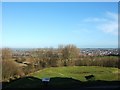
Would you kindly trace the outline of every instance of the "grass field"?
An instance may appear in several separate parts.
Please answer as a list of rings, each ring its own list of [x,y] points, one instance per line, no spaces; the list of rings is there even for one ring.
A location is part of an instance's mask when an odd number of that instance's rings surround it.
[[[70,67],[53,67],[44,69],[32,74],[31,75],[41,79],[45,77],[64,77],[71,78],[82,81],[86,81],[86,78],[85,80],[84,76],[88,75],[92,75],[91,74],[95,76],[95,80],[105,80],[107,81],[118,80],[118,71],[120,71],[120,70],[119,70],[116,68],[107,67],[91,66],[72,66]]]
[[[9,88],[13,87],[12,88],[43,88],[53,89],[54,90],[56,88],[64,89],[68,89],[71,88],[73,90],[76,88],[79,89],[83,87],[87,87],[102,86],[110,86],[108,87],[115,85],[115,86],[119,84],[117,83],[120,83],[118,76],[120,75],[119,73],[120,69],[119,70],[116,68],[106,67],[90,66],[71,66],[67,67],[54,67],[46,68],[42,70],[38,71],[34,73],[32,73],[28,76],[21,78],[12,82],[11,82],[6,86],[5,87]],[[51,77],[50,82],[47,87],[43,84],[41,79],[46,77]],[[85,78],[86,75],[91,75],[91,74],[95,76],[95,80],[91,82],[87,81]]]

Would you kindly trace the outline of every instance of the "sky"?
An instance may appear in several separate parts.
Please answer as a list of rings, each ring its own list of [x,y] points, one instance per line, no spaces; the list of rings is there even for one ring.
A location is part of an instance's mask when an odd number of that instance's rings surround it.
[[[18,48],[31,48],[58,47],[58,45],[62,45],[73,44],[80,48],[117,48],[118,46],[118,3],[116,2],[70,2],[60,2],[58,3],[52,2],[5,2],[3,3],[2,4],[2,45],[3,47]]]
[[[119,2],[119,0],[2,0],[2,2]]]

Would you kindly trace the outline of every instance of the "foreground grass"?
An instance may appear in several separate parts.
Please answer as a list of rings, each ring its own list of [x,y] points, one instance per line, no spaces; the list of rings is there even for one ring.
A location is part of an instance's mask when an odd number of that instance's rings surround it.
[[[116,86],[120,85],[118,83],[120,82],[118,78],[120,69],[108,67],[89,66],[71,66],[67,67],[56,67],[46,68],[44,69],[31,74],[28,76],[21,78],[9,83],[3,87],[8,88],[35,88],[44,89],[46,88],[54,90],[55,88],[59,88],[63,90],[69,89],[73,90],[82,88],[87,87],[91,87],[98,86],[96,87],[103,86],[107,86],[109,87],[114,85]],[[95,80],[91,82],[87,81],[86,80],[84,76],[89,75],[91,75],[92,73],[95,77]],[[43,84],[42,80],[41,79],[47,77],[51,77],[50,82],[47,86]]]
[[[120,79],[117,77],[120,75],[119,73],[120,69],[108,67],[91,66],[70,66],[68,67],[53,67],[44,69],[32,74],[31,75],[41,79],[45,77],[64,77],[71,78],[82,81],[86,81],[86,78],[85,80],[84,76],[93,74],[95,76],[95,80],[100,80],[111,81]]]

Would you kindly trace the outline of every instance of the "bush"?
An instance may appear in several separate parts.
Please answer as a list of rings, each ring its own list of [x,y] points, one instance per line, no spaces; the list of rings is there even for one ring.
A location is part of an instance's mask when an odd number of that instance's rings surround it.
[[[23,74],[21,70],[16,64],[14,61],[10,60],[3,60],[2,63],[2,80],[7,80],[11,78],[13,78],[17,76],[21,76]]]
[[[19,63],[24,63],[22,62],[26,61],[26,58],[22,57],[17,57],[15,61]]]

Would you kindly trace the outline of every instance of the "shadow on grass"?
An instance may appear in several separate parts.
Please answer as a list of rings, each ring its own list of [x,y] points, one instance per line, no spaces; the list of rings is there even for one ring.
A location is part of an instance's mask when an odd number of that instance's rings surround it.
[[[82,82],[78,80],[76,80],[72,78],[68,78],[64,77],[65,78],[57,77],[51,78],[49,83],[46,85],[45,86],[41,79],[35,77],[29,76],[27,77],[19,78],[19,79],[12,81],[8,83],[6,82],[2,82],[3,88],[2,86],[3,90],[8,89],[14,90],[15,88],[15,90],[20,89],[25,89],[25,88],[34,90],[33,88],[41,90],[41,89],[43,90],[47,89],[48,90],[52,89],[50,90],[67,90],[65,89],[74,90],[80,90],[95,89],[112,89],[119,88],[120,82],[120,81],[99,81],[101,80],[94,81],[90,81]]]

